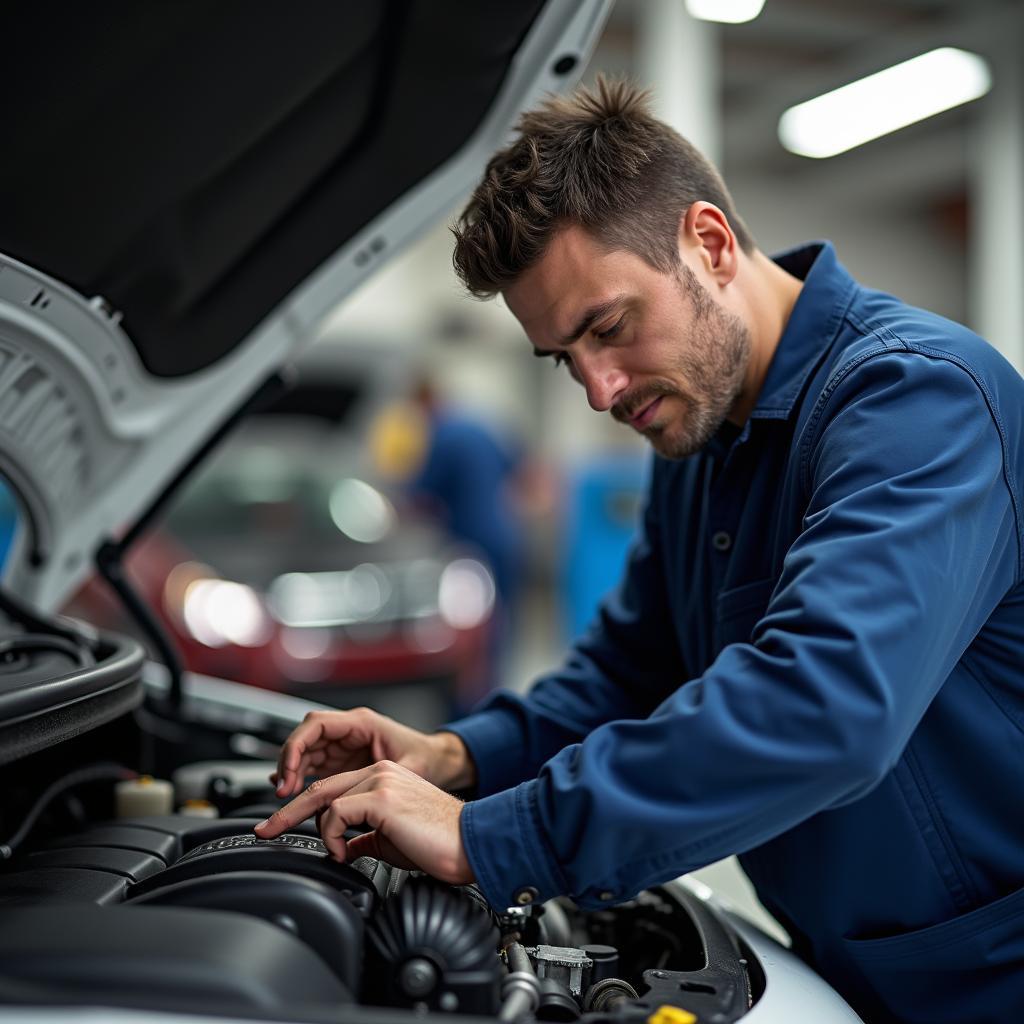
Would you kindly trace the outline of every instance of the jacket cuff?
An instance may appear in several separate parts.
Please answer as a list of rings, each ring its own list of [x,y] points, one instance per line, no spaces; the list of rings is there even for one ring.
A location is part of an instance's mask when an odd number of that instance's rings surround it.
[[[517,716],[503,710],[493,709],[474,713],[468,718],[445,725],[439,730],[454,733],[462,739],[474,761],[477,774],[476,793],[483,797],[511,788],[523,779],[521,764],[524,740]]]
[[[537,814],[535,780],[488,797],[465,804],[461,816],[461,832],[464,848],[480,889],[494,910],[500,914],[509,908],[536,904],[568,892],[562,873],[549,848]]]

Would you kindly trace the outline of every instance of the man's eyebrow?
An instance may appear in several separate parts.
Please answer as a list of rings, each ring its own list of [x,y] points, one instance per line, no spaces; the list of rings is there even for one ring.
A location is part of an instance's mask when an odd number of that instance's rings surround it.
[[[560,340],[563,345],[571,344],[577,340],[590,328],[593,323],[606,315],[626,298],[625,294],[619,294],[608,301],[598,304],[587,309],[571,333]]]

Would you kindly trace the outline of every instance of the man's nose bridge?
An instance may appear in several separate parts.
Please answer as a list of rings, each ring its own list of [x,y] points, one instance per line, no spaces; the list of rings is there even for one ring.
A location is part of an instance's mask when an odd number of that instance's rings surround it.
[[[626,378],[610,352],[589,354],[585,357],[585,365],[578,368],[583,377],[589,403],[596,411],[604,411],[611,407],[620,391],[623,390]]]

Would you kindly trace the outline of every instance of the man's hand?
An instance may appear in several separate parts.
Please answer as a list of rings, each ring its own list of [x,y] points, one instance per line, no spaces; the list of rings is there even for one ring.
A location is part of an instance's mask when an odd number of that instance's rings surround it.
[[[308,713],[281,748],[277,771],[270,776],[279,797],[291,796],[300,791],[307,775],[315,775],[321,778],[368,767],[379,761],[394,761],[436,785],[448,788],[463,788],[475,783],[475,767],[462,741],[452,733],[423,734],[367,708],[360,708],[349,711],[317,711]]]
[[[432,785],[413,771],[386,759],[366,767],[317,780],[304,792],[255,828],[257,836],[269,840],[317,814],[319,832],[332,857],[341,863],[362,856],[372,856],[403,868],[417,868],[447,883],[458,884],[476,880],[463,848],[460,830],[462,802]],[[347,842],[344,837],[347,829],[365,822],[374,830]]]

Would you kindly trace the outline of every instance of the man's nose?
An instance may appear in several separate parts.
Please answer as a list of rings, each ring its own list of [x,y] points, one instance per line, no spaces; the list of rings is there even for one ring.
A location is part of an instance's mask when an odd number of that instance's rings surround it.
[[[628,386],[628,375],[611,362],[594,357],[577,364],[577,370],[586,391],[588,401],[592,409],[601,412],[609,410]]]

